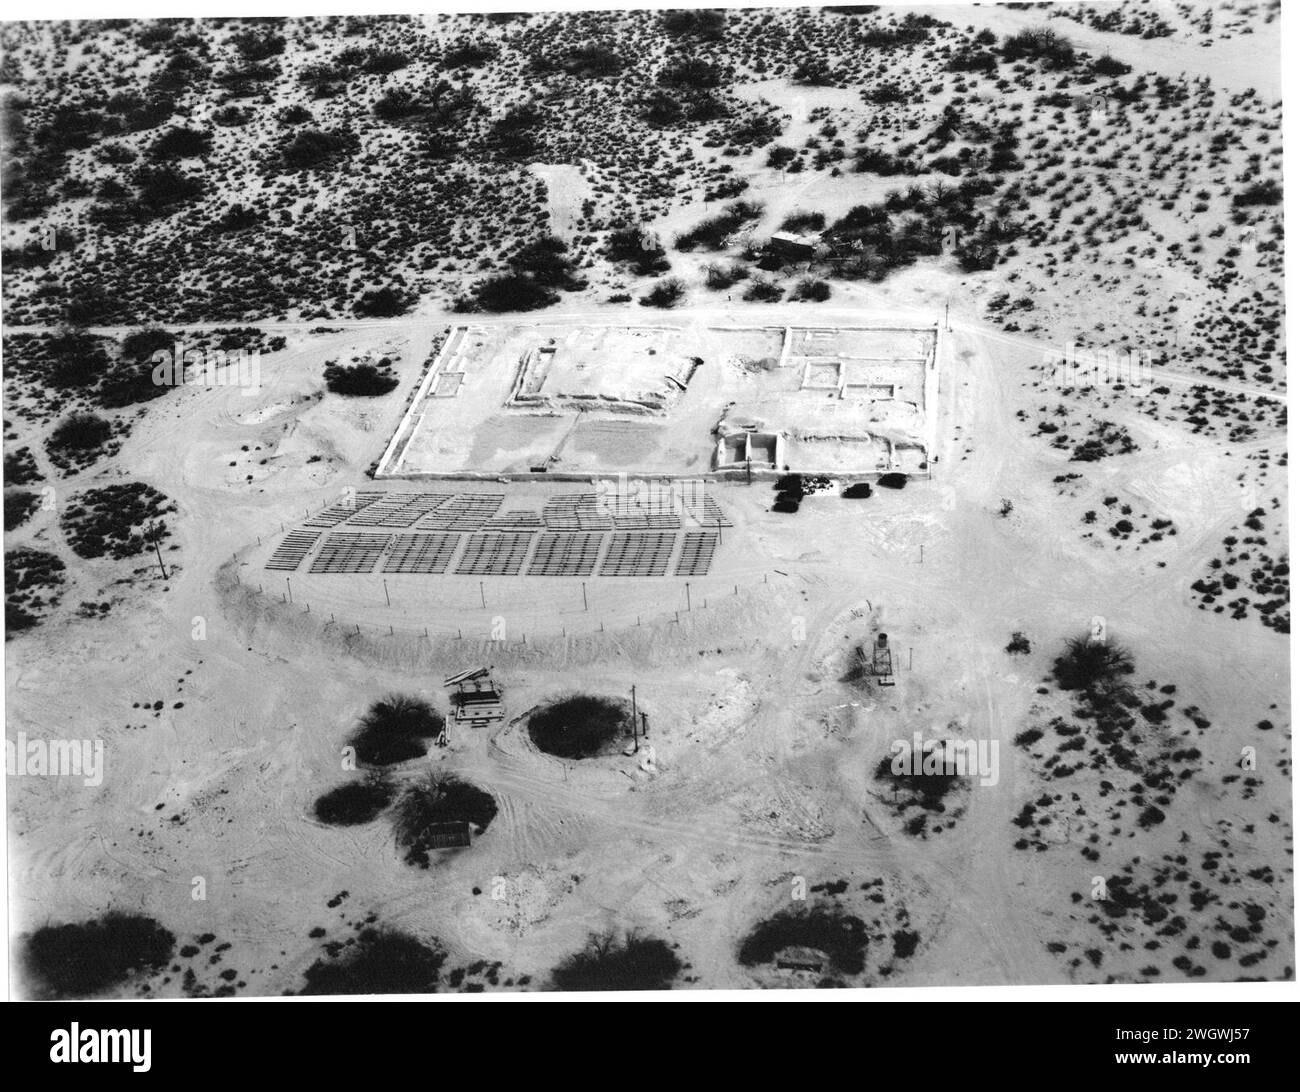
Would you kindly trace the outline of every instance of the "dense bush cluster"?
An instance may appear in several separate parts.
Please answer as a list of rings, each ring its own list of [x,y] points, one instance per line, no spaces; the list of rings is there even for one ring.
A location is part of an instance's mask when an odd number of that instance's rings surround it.
[[[49,552],[30,548],[7,550],[4,558],[6,637],[39,624],[44,613],[60,601],[66,566],[60,557]]]
[[[89,559],[106,556],[116,559],[135,557],[151,547],[155,540],[161,541],[171,535],[161,517],[178,509],[164,494],[144,483],[130,482],[89,489],[74,495],[61,514],[61,522],[70,547],[81,557]]]
[[[123,983],[132,976],[152,974],[164,968],[175,951],[175,936],[150,917],[110,911],[99,918],[83,922],[41,927],[23,940],[20,957],[32,996],[38,999],[73,999],[90,997]]]

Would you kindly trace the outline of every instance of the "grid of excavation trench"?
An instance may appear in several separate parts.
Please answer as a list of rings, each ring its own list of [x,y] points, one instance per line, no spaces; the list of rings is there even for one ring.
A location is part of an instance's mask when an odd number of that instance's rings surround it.
[[[286,533],[265,564],[265,569],[298,572],[305,564],[311,574],[410,574],[455,576],[624,577],[705,576],[709,571],[724,528],[733,526],[712,496],[696,489],[675,504],[659,494],[606,497],[591,491],[549,496],[541,510],[505,508],[504,492],[361,492],[317,512]]]

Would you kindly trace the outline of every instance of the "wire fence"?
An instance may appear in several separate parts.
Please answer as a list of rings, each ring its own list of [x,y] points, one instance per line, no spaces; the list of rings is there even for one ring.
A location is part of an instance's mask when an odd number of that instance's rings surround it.
[[[774,592],[791,577],[778,567],[749,566],[713,576],[483,576],[381,573],[315,574],[258,569],[243,573],[248,557],[271,537],[295,532],[292,524],[277,521],[270,533],[261,535],[223,567],[231,583],[260,598],[262,609],[271,608],[284,617],[299,616],[324,632],[359,638],[398,638],[423,641],[453,640],[504,647],[520,647],[628,631],[659,632],[697,630],[734,613],[738,603],[751,610],[754,593]],[[373,605],[373,613],[359,608],[365,599]],[[326,581],[337,581],[338,594],[327,588]],[[328,501],[317,512],[333,506]]]

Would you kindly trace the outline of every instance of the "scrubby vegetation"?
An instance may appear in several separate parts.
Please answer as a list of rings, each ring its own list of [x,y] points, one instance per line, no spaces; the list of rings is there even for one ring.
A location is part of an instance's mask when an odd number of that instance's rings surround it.
[[[401,694],[390,694],[374,703],[361,718],[357,728],[348,742],[354,748],[358,762],[366,766],[390,766],[423,756],[427,752],[428,742],[442,734],[444,719],[425,699]]]
[[[4,568],[6,600],[5,604],[6,638],[39,623],[46,612],[58,604],[65,581],[65,563],[57,555],[37,549],[22,548],[6,551]]]
[[[98,918],[83,922],[43,926],[24,939],[21,948],[21,960],[32,997],[43,1000],[87,998],[122,985],[134,976],[154,974],[164,968],[175,951],[175,936],[155,920],[145,916],[111,911]]]
[[[394,829],[397,842],[403,849],[406,862],[425,869],[430,865],[429,853],[436,847],[432,839],[441,825],[461,822],[470,823],[480,835],[491,823],[497,812],[497,803],[491,794],[466,781],[450,775],[435,771],[417,783],[407,786],[397,803],[394,815]]]
[[[742,964],[749,967],[773,962],[778,953],[789,947],[809,948],[824,954],[833,970],[843,975],[858,975],[864,970],[867,945],[867,925],[861,918],[845,912],[833,905],[815,904],[810,907],[783,910],[772,917],[755,925],[739,946],[737,957]]]
[[[354,945],[329,958],[317,960],[304,973],[305,985],[299,992],[304,995],[349,995],[427,993],[437,992],[440,970],[446,959],[446,953],[437,942],[427,943],[399,930],[385,927],[372,927],[361,930]]]
[[[556,989],[582,991],[668,990],[684,966],[670,945],[660,939],[629,932],[621,938],[611,932],[602,934],[592,934],[585,949],[568,957],[551,974]]]
[[[364,779],[345,783],[325,792],[315,801],[314,812],[319,821],[332,825],[347,826],[364,824],[374,820],[387,809],[395,794],[395,787],[384,777],[368,777]]]
[[[51,461],[58,467],[67,471],[78,469],[94,462],[104,451],[113,435],[113,428],[111,422],[92,413],[76,412],[64,419],[51,433],[46,446]]]
[[[159,491],[144,483],[131,482],[90,489],[74,495],[62,512],[61,521],[70,546],[81,557],[91,559],[105,556],[122,559],[138,556],[153,544],[145,533],[150,526],[158,527],[160,541],[171,535],[160,517],[177,510],[175,504]]]
[[[528,716],[528,731],[533,743],[541,750],[558,757],[576,759],[593,757],[606,752],[630,732],[630,706],[622,700],[586,695],[575,695],[539,707]]]
[[[22,447],[5,452],[4,460],[3,484],[7,487],[36,483],[42,480],[34,458],[29,448]]]
[[[1055,660],[1052,669],[1053,675],[1060,687],[1066,690],[1092,690],[1121,682],[1135,671],[1132,652],[1106,639],[1099,639],[1087,635],[1068,639],[1064,652]]]
[[[378,363],[364,362],[349,366],[333,364],[326,367],[324,374],[327,388],[333,393],[351,397],[376,397],[390,392],[398,386],[399,378],[387,367],[381,367]]]
[[[882,798],[903,822],[904,832],[923,839],[953,827],[964,812],[974,770],[960,772],[945,761],[942,741],[932,741],[901,755],[892,752],[881,759],[874,770],[874,779],[882,786]],[[952,739],[960,738],[959,725],[949,725]]]
[[[40,506],[41,500],[40,495],[24,490],[7,490],[4,495],[4,531],[12,531],[27,521]]]

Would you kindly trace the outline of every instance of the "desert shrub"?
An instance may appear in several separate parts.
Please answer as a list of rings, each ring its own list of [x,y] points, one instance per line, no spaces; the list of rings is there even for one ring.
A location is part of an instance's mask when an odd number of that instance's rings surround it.
[[[5,608],[6,640],[16,633],[34,626],[41,620],[39,612],[58,603],[65,580],[65,563],[57,555],[39,550],[22,548],[5,552],[4,560]]]
[[[364,291],[353,304],[353,311],[360,317],[394,317],[405,313],[410,307],[413,301],[409,294],[389,285]]]
[[[1015,736],[1013,742],[1018,746],[1028,748],[1044,736],[1041,729],[1032,727],[1022,731]]]
[[[6,487],[33,483],[41,480],[39,469],[29,448],[23,447],[4,453],[3,472],[3,482]]]
[[[1104,53],[1093,62],[1093,71],[1100,76],[1109,77],[1115,77],[1128,74],[1132,70],[1130,65]]]
[[[463,67],[479,67],[493,59],[497,52],[495,45],[487,41],[461,41],[450,46],[443,55],[443,66],[448,69]]]
[[[249,64],[267,60],[282,53],[286,45],[285,37],[272,29],[266,28],[253,27],[233,33],[229,42],[239,53],[242,59]]]
[[[32,996],[38,999],[86,998],[123,983],[135,973],[154,973],[167,965],[175,950],[175,936],[150,917],[110,911],[99,918],[84,922],[42,927],[26,938],[21,953],[23,967],[30,981]]]
[[[46,349],[50,362],[49,380],[54,386],[62,388],[80,388],[90,386],[108,371],[109,359],[101,340],[92,335],[73,328],[65,328],[52,335],[46,343]]]
[[[345,783],[325,792],[315,801],[314,812],[319,820],[328,824],[345,826],[363,824],[372,821],[387,808],[395,793],[392,784],[382,777],[369,777],[363,780]]]
[[[1031,645],[1029,640],[1023,632],[1019,631],[1015,631],[1005,650],[1008,654],[1028,654],[1031,650]]]
[[[744,279],[749,275],[748,267],[738,262],[727,266],[717,263],[711,263],[705,267],[705,286],[712,290],[723,290]]]
[[[865,146],[857,150],[854,157],[854,171],[861,173],[871,173],[883,176],[919,173],[918,165],[903,157],[896,156],[876,147]],[[850,218],[857,209],[850,211]]]
[[[742,965],[750,967],[773,962],[777,954],[788,947],[807,947],[824,953],[834,969],[844,974],[858,974],[864,970],[867,944],[867,926],[862,920],[833,906],[817,905],[809,909],[790,909],[781,911],[771,918],[756,924],[740,945],[737,958]]]
[[[783,145],[774,145],[769,149],[765,164],[769,169],[784,170],[797,158],[798,153],[796,149]]]
[[[1027,29],[1005,39],[1001,49],[1003,59],[1010,62],[1023,59],[1040,60],[1047,68],[1061,69],[1071,67],[1075,60],[1074,48],[1068,40],[1049,28]]]
[[[143,533],[146,526],[158,525],[161,538],[169,534],[159,519],[164,513],[176,511],[176,507],[165,495],[144,483],[130,482],[90,489],[76,495],[64,509],[61,516],[64,532],[73,551],[83,558],[94,558],[108,555],[118,560],[142,554],[150,544]]]
[[[670,277],[659,280],[646,295],[639,300],[641,305],[666,309],[672,308],[681,301],[686,291],[685,284],[678,278]]]
[[[940,761],[938,771],[930,773],[923,772],[927,752],[922,748],[916,748],[910,756],[910,768],[898,773],[894,771],[895,756],[891,753],[882,758],[874,772],[875,779],[888,785],[894,795],[895,804],[901,807],[920,806],[928,811],[940,813],[946,809],[944,798],[961,787],[963,778]]]
[[[896,930],[891,937],[895,959],[909,959],[915,952],[920,942],[920,936],[915,930]]]
[[[479,308],[494,313],[535,310],[549,306],[558,301],[558,294],[527,276],[519,273],[508,273],[486,278],[473,293],[474,301]]]
[[[327,366],[324,374],[327,387],[333,393],[353,397],[373,397],[387,394],[399,385],[399,378],[389,370],[381,369],[372,363],[363,362],[353,366],[345,366],[334,364]]]
[[[1238,194],[1233,197],[1233,206],[1242,207],[1257,205],[1277,205],[1282,199],[1282,188],[1276,180],[1270,179],[1254,183]]]
[[[4,494],[4,531],[11,531],[27,521],[40,505],[40,495],[24,490],[12,490]]]
[[[791,298],[795,300],[818,302],[825,302],[831,296],[831,287],[825,280],[810,277],[799,280],[791,294]]]
[[[738,201],[727,207],[722,213],[701,222],[693,229],[677,238],[674,246],[681,251],[690,251],[700,247],[710,250],[720,250],[725,247],[730,236],[761,216],[762,206],[756,203]]]
[[[427,750],[427,740],[437,738],[443,730],[444,719],[428,702],[421,698],[398,694],[390,694],[374,703],[361,718],[357,728],[349,741],[354,748],[358,761],[367,766],[389,766],[423,756]]]
[[[214,111],[211,117],[214,123],[223,127],[232,128],[249,124],[253,118],[252,112],[231,103]]]
[[[498,811],[496,802],[490,793],[458,778],[435,771],[430,773],[425,779],[407,787],[396,804],[394,816],[394,830],[397,843],[404,848],[407,863],[424,868],[429,868],[430,832],[432,827],[441,824],[463,821],[473,824],[481,834],[490,824]]]
[[[112,425],[108,420],[88,412],[75,412],[63,420],[52,432],[46,445],[52,454],[92,452],[102,447],[112,436]]]
[[[530,276],[540,285],[566,291],[575,291],[585,287],[586,282],[576,275],[573,259],[568,255],[568,245],[554,236],[546,235],[524,244],[508,259],[512,270],[519,274]]]
[[[1107,640],[1094,640],[1089,636],[1067,639],[1065,651],[1054,662],[1052,672],[1059,686],[1065,690],[1090,689],[1109,683],[1118,682],[1122,676],[1131,675],[1135,669],[1131,652]]]
[[[361,65],[362,70],[369,74],[383,75],[403,69],[409,65],[411,59],[401,50],[379,49],[370,52]]]
[[[562,50],[557,58],[545,53],[534,58],[534,67],[541,72],[562,71],[569,75],[581,78],[608,78],[618,75],[626,66],[626,61],[615,51],[597,42],[589,42]]]
[[[168,215],[178,210],[180,206],[196,201],[204,192],[203,182],[198,176],[185,174],[170,165],[162,165],[157,167],[143,166],[135,171],[132,178],[136,191],[137,214],[145,219]]]
[[[159,327],[150,327],[135,331],[125,337],[121,343],[119,356],[108,371],[97,393],[98,401],[106,408],[119,408],[149,401],[162,396],[170,389],[167,384],[154,381],[154,353],[161,351],[175,351],[176,339],[173,334]]]
[[[796,211],[786,216],[780,226],[781,230],[796,233],[818,232],[824,229],[826,224],[826,218],[824,213],[819,211]]]
[[[120,355],[124,358],[135,361],[149,361],[156,351],[173,351],[177,339],[174,334],[163,328],[154,326],[142,328],[134,331],[123,338],[120,344]]]
[[[559,757],[577,759],[590,757],[600,754],[627,731],[631,711],[627,703],[616,699],[586,695],[574,695],[540,707],[530,715],[528,723],[530,738],[540,750]]]
[[[157,161],[162,161],[186,158],[202,158],[210,153],[212,145],[212,135],[205,131],[181,126],[169,128],[156,138],[149,148],[148,153],[149,157]]]
[[[606,254],[611,262],[629,265],[637,275],[646,276],[661,274],[671,269],[663,247],[649,237],[644,229],[628,227],[615,230],[610,233],[606,247]]]
[[[559,298],[556,290],[575,291],[586,287],[586,281],[577,275],[575,264],[564,241],[548,235],[533,240],[520,247],[508,260],[510,271],[487,279],[480,283],[466,302],[469,307],[495,312],[535,310],[555,303]]]
[[[372,108],[376,116],[381,120],[392,122],[411,117],[424,111],[424,104],[417,95],[407,88],[395,87],[388,90],[375,101]]]
[[[693,37],[708,41],[719,41],[725,36],[726,16],[724,11],[705,9],[682,9],[663,12],[661,25],[666,33],[673,38]]]
[[[365,928],[356,938],[356,943],[336,959],[315,961],[304,973],[305,985],[300,992],[304,995],[341,995],[422,993],[435,991],[446,954],[438,943],[427,944],[408,934],[389,928]]]
[[[585,949],[568,957],[552,973],[552,980],[557,989],[591,991],[645,990],[667,990],[683,967],[681,961],[664,940],[628,933],[620,940],[611,932],[603,934],[592,934]]]
[[[774,281],[763,278],[755,278],[747,287],[742,297],[745,301],[756,302],[774,302],[780,300],[783,294],[781,286]]]
[[[283,148],[281,155],[283,169],[290,171],[307,170],[330,165],[352,150],[356,141],[344,134],[313,129],[303,129],[295,132]]]
[[[658,82],[665,87],[693,90],[716,88],[722,84],[725,74],[722,67],[698,56],[685,55],[664,65],[658,76]]]
[[[881,475],[878,480],[879,487],[899,490],[905,488],[909,477],[905,474],[896,472],[892,472]]]

